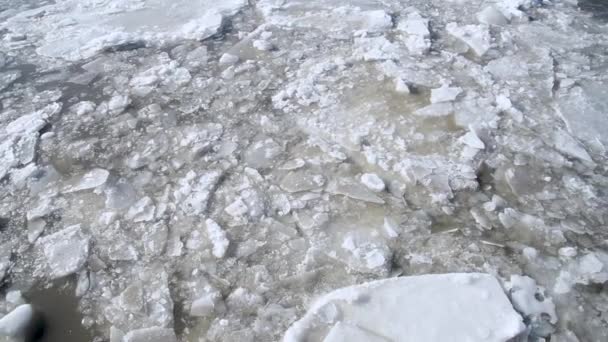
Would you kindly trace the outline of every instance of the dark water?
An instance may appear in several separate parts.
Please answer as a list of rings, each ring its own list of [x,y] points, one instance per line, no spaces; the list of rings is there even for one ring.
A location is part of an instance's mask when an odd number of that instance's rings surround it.
[[[74,295],[74,288],[68,284],[64,284],[60,286],[54,286],[50,288],[34,288],[25,295],[27,299],[35,308],[41,312],[42,319],[44,323],[43,328],[39,337],[34,338],[29,342],[89,342],[93,340],[92,334],[83,327],[81,323],[83,318],[78,309],[78,300]]]
[[[578,2],[581,10],[586,11],[592,13],[595,18],[608,22],[608,0],[579,0]]]

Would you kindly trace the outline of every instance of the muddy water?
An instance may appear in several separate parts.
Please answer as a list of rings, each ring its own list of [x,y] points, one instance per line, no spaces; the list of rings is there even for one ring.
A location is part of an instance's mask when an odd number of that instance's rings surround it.
[[[41,311],[44,318],[44,327],[42,336],[29,342],[86,342],[93,341],[93,335],[82,326],[81,322],[83,318],[78,309],[78,299],[74,295],[74,288],[68,282],[48,288],[36,287],[29,291],[25,296],[28,302]]]

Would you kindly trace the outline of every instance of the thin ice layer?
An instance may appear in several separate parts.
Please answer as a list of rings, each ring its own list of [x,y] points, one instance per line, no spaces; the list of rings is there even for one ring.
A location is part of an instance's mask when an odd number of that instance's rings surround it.
[[[329,328],[331,340],[365,340],[366,336],[378,336],[377,340],[408,342],[423,341],[461,341],[478,342],[507,341],[521,334],[525,328],[520,315],[515,311],[497,280],[489,274],[470,273],[472,274],[450,274],[417,276],[386,279],[336,290],[318,299],[304,317],[292,325],[287,331],[284,337],[284,342],[307,341],[323,341],[322,331]],[[343,332],[348,335],[340,337],[335,335]],[[348,329],[343,328],[344,323],[348,324]]]

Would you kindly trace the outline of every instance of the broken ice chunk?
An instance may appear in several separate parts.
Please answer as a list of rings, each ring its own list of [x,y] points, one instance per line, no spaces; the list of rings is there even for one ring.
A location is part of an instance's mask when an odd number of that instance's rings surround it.
[[[537,182],[534,175],[525,168],[523,167],[516,167],[514,168],[510,168],[505,171],[505,178],[510,188],[514,194],[518,196],[522,196],[535,193],[539,191],[542,185]]]
[[[125,95],[115,95],[109,100],[108,105],[108,109],[109,113],[113,115],[117,115],[123,113],[126,108],[130,105],[131,101],[129,97]]]
[[[227,66],[236,64],[239,60],[239,57],[235,55],[229,53],[224,53],[220,58],[219,60],[219,64],[222,65]]]
[[[28,233],[27,234],[28,240],[30,243],[34,243],[42,233],[44,230],[46,226],[46,222],[42,219],[38,218],[31,220],[28,221],[27,226]]]
[[[454,105],[450,102],[431,104],[425,107],[416,110],[413,114],[418,116],[429,117],[437,117],[448,116],[454,112]]]
[[[504,212],[500,213],[499,214],[498,216],[499,220],[504,227],[508,229],[513,227],[519,222],[521,218],[521,214],[515,210],[511,208],[505,208]]]
[[[188,215],[197,215],[203,213],[207,208],[208,201],[216,185],[222,177],[223,172],[219,170],[213,170],[205,173],[197,179],[194,185],[190,186],[188,183],[190,179],[187,177],[183,182],[183,187],[177,190],[175,194],[176,198],[181,199],[185,194],[186,196],[181,205],[182,210]]]
[[[298,172],[290,172],[281,180],[280,187],[284,190],[291,193],[301,192],[305,191],[309,191],[321,188],[325,183],[325,178],[321,175],[314,175],[303,171]]]
[[[158,256],[162,254],[165,250],[169,233],[168,229],[165,223],[161,221],[156,223],[152,225],[146,225],[146,230],[142,238],[143,242],[144,251],[147,255],[154,256]]]
[[[591,157],[582,145],[567,133],[561,130],[556,130],[553,134],[554,145],[557,150],[567,155],[578,159],[592,164],[594,163]]]
[[[28,180],[39,170],[37,166],[33,163],[31,163],[20,169],[13,169],[10,173],[12,185],[17,189],[22,189],[26,185]]]
[[[236,200],[227,206],[224,210],[227,213],[233,217],[240,217],[246,214],[249,210],[249,209],[245,203],[241,198],[237,198]]]
[[[282,166],[278,167],[280,168],[278,169],[291,171],[292,170],[296,170],[303,167],[306,163],[303,159],[299,158],[297,158],[285,162]]]
[[[89,252],[89,238],[84,236],[79,225],[74,225],[58,232],[40,239],[40,245],[42,246],[43,252],[50,270],[50,275],[53,280],[77,272],[83,267],[87,260]]]
[[[5,127],[5,131],[9,134],[25,134],[30,133],[37,132],[45,126],[47,119],[56,114],[62,109],[62,105],[58,103],[54,103],[47,106],[42,109],[30,114],[24,115],[11,122]]]
[[[10,312],[0,319],[0,336],[5,336],[21,340],[28,335],[28,328],[30,328],[30,324],[35,315],[34,308],[29,304],[22,304]]]
[[[515,338],[526,330],[522,319],[513,308],[498,281],[491,275],[475,273],[471,274],[442,274],[404,277],[381,280],[336,290],[318,299],[301,319],[291,325],[284,335],[284,342],[306,341],[311,342],[327,341],[329,337],[334,341],[362,341],[403,341],[405,336],[412,341],[459,341],[482,342],[504,342]],[[344,316],[341,322],[358,328],[337,325],[327,333],[329,326],[321,319],[321,309],[332,302]]]
[[[133,330],[126,334],[123,339],[124,342],[178,342],[177,338],[173,329],[164,328],[158,327],[153,327],[149,328],[145,328],[141,329]]]
[[[406,94],[410,94],[411,92],[409,85],[406,82],[406,81],[399,77],[396,77],[394,81],[395,86],[395,90],[397,93]]]
[[[111,244],[108,248],[108,255],[110,260],[117,261],[131,261],[138,260],[138,255],[136,250],[134,246],[124,240],[119,240]]]
[[[385,217],[383,227],[387,237],[392,239],[398,237],[399,235],[398,230],[399,232],[399,225],[396,220],[390,217]]]
[[[190,315],[196,317],[205,317],[210,316],[213,312],[215,306],[213,298],[210,294],[200,298],[192,302],[190,310]]]
[[[499,11],[496,7],[492,6],[488,6],[478,13],[477,14],[477,18],[480,23],[483,24],[489,25],[504,26],[508,24],[508,20],[501,11]]]
[[[558,250],[558,255],[559,253],[560,257],[567,258],[571,258],[575,257],[578,253],[577,248],[575,247],[563,247]]]
[[[483,25],[471,25],[459,26],[455,23],[451,22],[446,27],[448,33],[457,39],[465,43],[474,51],[477,56],[481,57],[491,48],[491,37],[487,26]]]
[[[445,84],[439,88],[431,89],[431,95],[430,102],[434,104],[437,103],[453,101],[462,93],[462,88],[458,87],[451,87]]]
[[[552,300],[546,296],[545,289],[537,285],[535,280],[526,276],[512,275],[506,286],[510,292],[512,301],[515,308],[516,309],[527,317],[534,316],[535,319],[540,320],[541,318],[541,314],[547,314],[550,318],[551,323],[555,324],[557,321],[557,317],[554,304]]]
[[[478,208],[472,208],[470,211],[471,216],[472,216],[477,224],[483,229],[489,230],[493,228],[493,226],[491,222],[485,214]]]
[[[466,145],[473,148],[482,150],[486,148],[484,143],[479,137],[475,131],[471,126],[469,130],[465,135],[460,138],[460,141]]]
[[[570,89],[567,94],[562,95],[558,97],[559,113],[565,122],[570,133],[577,138],[586,141],[598,140],[604,144],[608,143],[608,137],[605,133],[608,129],[608,118],[605,114],[608,110],[608,88],[606,83],[586,81],[582,81],[580,86],[577,86]]]
[[[97,168],[90,171],[83,175],[79,182],[73,185],[69,185],[64,188],[64,193],[70,193],[85,190],[92,189],[105,184],[110,174],[108,170]]]
[[[105,202],[106,208],[111,209],[124,209],[130,206],[136,200],[137,196],[135,189],[128,183],[124,179],[120,179],[114,186],[109,187],[105,189],[106,200]]]
[[[359,272],[379,274],[387,274],[390,270],[391,251],[387,245],[381,241],[371,241],[368,236],[350,233],[345,236],[341,246],[346,251],[346,258],[337,257],[346,263],[349,268]]]
[[[332,182],[328,187],[327,191],[334,194],[346,196],[358,200],[379,204],[385,204],[384,200],[371,191],[367,188],[358,183],[351,180],[345,179],[339,179],[339,180]]]
[[[95,110],[96,106],[94,102],[88,101],[81,101],[70,107],[70,111],[74,113],[79,116],[82,116],[91,113]]]
[[[4,141],[0,143],[0,180],[4,178],[8,174],[12,167],[17,166],[19,162],[15,155],[13,148],[14,140],[12,139],[4,139]]]
[[[207,317],[211,316],[215,312],[217,312],[218,308],[223,308],[224,303],[222,301],[222,297],[220,292],[214,288],[210,286],[206,286],[204,290],[204,294],[197,299],[192,302],[190,309],[190,315],[196,317]]]
[[[124,335],[125,335],[123,331],[119,329],[114,326],[112,326],[111,325],[110,330],[109,342],[124,342]]]
[[[361,29],[369,33],[374,33],[383,32],[391,28],[393,24],[391,16],[383,10],[372,10],[368,11],[363,11],[358,14],[353,16],[353,20],[358,16],[361,23]]]
[[[37,132],[21,135],[16,143],[14,144],[13,149],[15,158],[22,164],[27,164],[33,162],[35,158],[35,153],[39,135]]]
[[[406,33],[405,43],[409,51],[413,54],[421,55],[428,52],[431,46],[430,33],[428,26],[429,26],[429,20],[424,18],[417,12],[411,12],[406,18],[406,19],[400,22],[397,28],[400,31]]]
[[[156,208],[153,201],[150,197],[146,196],[135,203],[131,206],[125,216],[126,218],[135,222],[151,221],[154,217],[154,215]]]
[[[363,184],[369,189],[372,191],[377,192],[381,192],[385,190],[386,186],[384,182],[377,174],[373,173],[366,173],[362,175],[360,179],[362,184]]]
[[[4,72],[0,73],[0,91],[2,91],[10,86],[11,84],[22,76],[21,72],[17,70],[11,70]]]
[[[269,41],[260,39],[261,40],[255,40],[253,41],[252,46],[258,50],[263,51],[270,51],[274,49],[274,45],[270,42]]]
[[[256,169],[270,167],[274,163],[274,159],[282,152],[282,148],[272,139],[269,138],[264,140],[258,141],[252,144],[246,151],[244,156],[246,161],[248,165]]]
[[[381,61],[395,59],[399,58],[399,50],[397,46],[381,35],[380,37],[360,38],[355,39],[355,58],[366,61]]]
[[[130,84],[132,88],[131,92],[138,96],[146,96],[158,86],[164,86],[167,91],[176,90],[188,83],[193,78],[187,69],[180,67],[176,61],[171,60],[168,56],[161,54],[161,64],[157,65],[137,74],[131,79]]]
[[[144,308],[144,291],[143,286],[141,282],[138,281],[126,287],[115,300],[118,305],[122,309],[131,313],[137,313],[141,312]]]
[[[585,285],[594,284],[601,284],[608,281],[608,254],[601,252],[596,252],[592,253],[588,253],[574,260],[561,270],[553,290],[557,293],[568,293],[575,284],[581,284]]]
[[[207,234],[212,243],[212,254],[217,258],[223,258],[225,255],[228,248],[230,242],[227,237],[224,231],[216,222],[211,219],[206,219],[205,223],[207,230]]]
[[[88,291],[90,286],[90,281],[89,274],[85,269],[78,274],[78,277],[76,282],[75,295],[78,297],[82,297]]]
[[[264,298],[258,294],[247,289],[240,287],[232,292],[226,299],[226,303],[229,309],[247,313],[250,312],[256,312],[259,307],[263,306],[264,302]]]

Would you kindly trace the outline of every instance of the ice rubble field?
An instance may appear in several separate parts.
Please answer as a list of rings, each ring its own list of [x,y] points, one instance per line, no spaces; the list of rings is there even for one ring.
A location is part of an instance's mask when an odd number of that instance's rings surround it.
[[[59,317],[62,308],[37,305],[35,293],[66,293],[78,303],[77,314],[88,337],[59,337],[61,341],[161,342],[180,341],[390,342],[409,341],[608,341],[608,180],[606,147],[608,138],[608,23],[596,0],[573,0],[224,0],[0,0],[0,333],[17,340],[27,335],[39,310]]]

